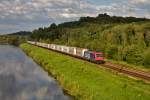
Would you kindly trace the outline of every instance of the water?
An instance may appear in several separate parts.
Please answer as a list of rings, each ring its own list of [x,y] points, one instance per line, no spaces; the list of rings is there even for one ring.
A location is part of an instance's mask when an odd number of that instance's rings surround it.
[[[22,50],[16,47],[8,45],[0,45],[0,100],[69,100],[69,97],[65,95],[64,94],[58,83],[52,78],[42,69],[36,64],[33,60],[26,56]]]

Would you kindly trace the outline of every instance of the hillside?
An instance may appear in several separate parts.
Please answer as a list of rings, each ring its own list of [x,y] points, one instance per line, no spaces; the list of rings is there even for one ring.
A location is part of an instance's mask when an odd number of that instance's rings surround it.
[[[38,30],[34,30],[32,35],[30,36],[30,40],[42,41],[43,42],[52,43],[82,47],[88,48],[92,50],[100,50],[104,52],[106,57],[107,58],[119,61],[124,61],[133,64],[138,65],[142,65],[150,69],[150,20],[148,19],[143,18],[127,17],[122,17],[110,16],[106,14],[99,14],[99,16],[95,17],[81,17],[79,21],[69,22],[64,23],[57,25],[52,23],[49,27],[45,28],[39,28]]]
[[[31,35],[31,32],[25,31],[18,31],[20,32],[11,33],[7,35],[15,35],[22,36],[26,36]]]

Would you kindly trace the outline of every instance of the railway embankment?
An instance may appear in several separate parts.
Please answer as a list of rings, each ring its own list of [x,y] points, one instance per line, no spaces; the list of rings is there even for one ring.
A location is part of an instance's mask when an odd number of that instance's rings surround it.
[[[96,67],[96,65],[91,63],[86,62],[72,57],[58,53],[51,51],[35,46],[28,44],[23,44],[20,46],[25,52],[25,53],[31,57],[39,64],[48,72],[58,80],[60,84],[70,95],[74,96],[74,100],[149,100],[150,96],[150,84],[144,82],[140,80],[134,80],[122,75],[114,74],[113,72],[106,70],[105,69]]]

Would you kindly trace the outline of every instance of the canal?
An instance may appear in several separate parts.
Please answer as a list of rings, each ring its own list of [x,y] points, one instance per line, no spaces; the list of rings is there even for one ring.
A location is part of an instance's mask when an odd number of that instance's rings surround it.
[[[8,45],[0,45],[0,100],[70,100],[69,96],[66,96],[56,80],[49,76],[48,77],[48,73],[46,72],[30,58],[27,56],[25,54],[20,48]]]

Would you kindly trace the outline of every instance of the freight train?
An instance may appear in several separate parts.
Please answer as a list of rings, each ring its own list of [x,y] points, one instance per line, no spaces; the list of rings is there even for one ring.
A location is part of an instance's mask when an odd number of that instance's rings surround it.
[[[92,51],[88,49],[75,47],[65,46],[63,45],[49,44],[39,42],[31,41],[26,41],[30,44],[36,45],[38,46],[53,50],[65,53],[71,55],[78,57],[80,57],[88,60],[89,61],[94,62],[100,64],[105,63],[104,56],[103,52]]]

